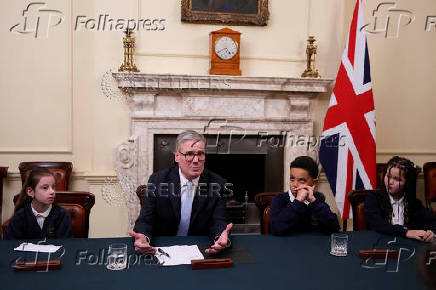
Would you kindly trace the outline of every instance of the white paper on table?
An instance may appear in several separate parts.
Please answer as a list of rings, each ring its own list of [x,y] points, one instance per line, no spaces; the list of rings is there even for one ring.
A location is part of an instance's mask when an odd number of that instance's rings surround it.
[[[63,246],[47,245],[42,245],[30,243],[23,243],[18,246],[19,247],[14,248],[15,251],[35,252],[53,253],[60,249]]]
[[[156,248],[162,250],[170,256],[168,257],[158,251],[155,255],[159,262],[163,266],[171,266],[187,264],[191,264],[191,260],[204,259],[204,257],[200,251],[197,245],[175,245],[177,246],[164,247],[160,247]]]

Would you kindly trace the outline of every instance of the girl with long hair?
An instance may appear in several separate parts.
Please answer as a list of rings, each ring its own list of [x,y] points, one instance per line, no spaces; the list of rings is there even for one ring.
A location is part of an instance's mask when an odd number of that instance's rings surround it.
[[[72,236],[72,229],[71,218],[68,212],[63,208],[54,203],[55,197],[55,179],[53,173],[46,169],[37,168],[31,171],[20,193],[15,207],[14,214],[9,223],[4,236],[5,239],[31,239],[54,238],[66,238]]]
[[[388,161],[384,174],[384,184],[383,189],[369,193],[365,201],[365,215],[368,229],[387,234],[398,236],[403,236],[421,241],[430,242],[434,239],[436,230],[436,216],[427,209],[423,207],[422,203],[416,198],[416,183],[418,172],[418,168],[409,160],[405,158],[395,156]]]

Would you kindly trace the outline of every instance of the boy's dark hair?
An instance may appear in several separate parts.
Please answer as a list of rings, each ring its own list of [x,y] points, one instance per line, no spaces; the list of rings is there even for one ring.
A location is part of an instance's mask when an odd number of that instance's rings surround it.
[[[292,161],[290,165],[290,168],[300,168],[305,170],[308,171],[309,175],[314,179],[318,178],[318,175],[319,171],[317,163],[309,156],[299,156]]]

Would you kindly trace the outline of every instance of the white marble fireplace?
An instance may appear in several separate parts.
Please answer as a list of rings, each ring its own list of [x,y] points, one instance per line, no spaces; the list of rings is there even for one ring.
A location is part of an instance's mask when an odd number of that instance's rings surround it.
[[[162,75],[135,73],[112,73],[120,89],[126,93],[130,110],[130,137],[119,144],[116,150],[115,167],[118,177],[127,196],[127,204],[129,212],[129,230],[139,214],[139,205],[135,191],[137,185],[146,183],[153,170],[154,134],[177,134],[186,129],[192,129],[205,134],[229,134],[262,135],[266,140],[268,135],[305,136],[313,136],[313,118],[311,114],[312,101],[320,93],[327,92],[332,82],[330,79],[314,79],[259,77],[209,76]],[[295,146],[295,144],[287,144],[284,148],[283,177],[286,186],[289,173],[289,164],[296,156],[313,154],[307,146]]]

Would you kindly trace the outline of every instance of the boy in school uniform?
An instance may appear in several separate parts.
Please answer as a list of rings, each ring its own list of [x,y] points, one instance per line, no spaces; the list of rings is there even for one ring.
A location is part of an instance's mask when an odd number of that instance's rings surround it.
[[[295,233],[315,231],[327,234],[338,232],[340,228],[337,216],[331,211],[329,206],[325,201],[325,197],[322,193],[314,191],[314,187],[318,182],[318,166],[314,160],[308,156],[299,156],[290,164],[290,190],[279,194],[273,198],[271,203],[270,230],[273,235],[290,235]]]

